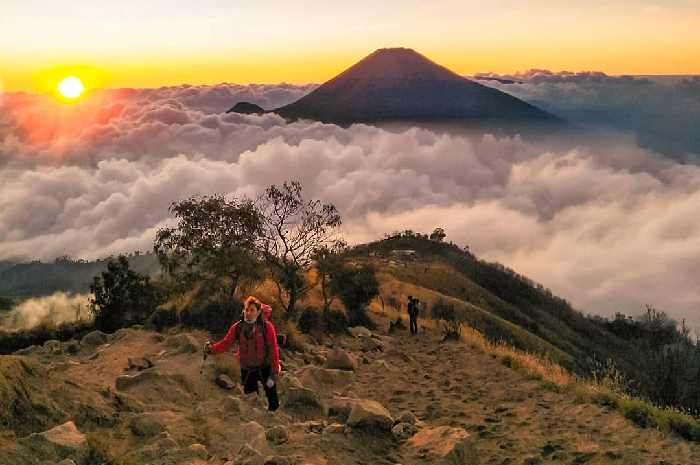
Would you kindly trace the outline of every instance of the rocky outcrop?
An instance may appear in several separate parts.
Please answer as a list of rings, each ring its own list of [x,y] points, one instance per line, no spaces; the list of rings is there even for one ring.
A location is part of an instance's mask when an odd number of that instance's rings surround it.
[[[478,465],[479,461],[473,438],[464,429],[441,426],[436,427],[426,427],[412,437],[408,442],[411,447],[420,452],[427,461],[441,465]]]
[[[201,350],[202,346],[194,337],[185,333],[181,333],[176,335],[169,337],[166,342],[166,346],[174,349],[179,353],[195,353]]]
[[[40,433],[35,433],[22,440],[23,444],[32,450],[34,456],[39,460],[52,460],[57,461],[68,457],[72,457],[87,446],[87,442],[85,437],[76,427],[72,420],[47,431]]]
[[[351,355],[341,348],[335,347],[327,357],[325,365],[326,368],[335,369],[346,370],[353,371],[357,369],[357,362],[353,359]]]
[[[153,362],[147,357],[136,357],[132,358],[128,358],[127,365],[129,369],[136,369],[140,371],[150,368],[154,366]]]
[[[151,414],[145,414],[134,417],[130,423],[130,428],[134,435],[142,437],[154,437],[165,431],[165,426],[158,416]]]
[[[241,101],[243,102],[238,102],[225,113],[229,113],[252,114],[262,114],[266,111],[261,107],[255,104],[247,102]]]

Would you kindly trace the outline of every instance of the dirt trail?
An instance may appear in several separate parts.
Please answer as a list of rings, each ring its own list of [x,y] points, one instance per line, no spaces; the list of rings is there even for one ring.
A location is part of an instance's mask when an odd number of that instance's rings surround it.
[[[427,329],[414,336],[406,332],[396,333],[391,345],[413,358],[408,362],[393,360],[389,364],[389,372],[377,369],[377,361],[383,357],[372,353],[370,363],[360,365],[356,373],[355,390],[359,396],[378,400],[394,415],[409,409],[420,419],[432,425],[462,426],[475,437],[482,464],[632,464],[643,465],[700,464],[700,445],[688,442],[674,435],[637,427],[618,413],[595,405],[577,403],[566,395],[545,390],[540,382],[526,379],[524,375],[504,366],[488,355],[475,353],[463,343],[440,342],[441,334]],[[418,457],[402,456],[402,464],[426,463]]]

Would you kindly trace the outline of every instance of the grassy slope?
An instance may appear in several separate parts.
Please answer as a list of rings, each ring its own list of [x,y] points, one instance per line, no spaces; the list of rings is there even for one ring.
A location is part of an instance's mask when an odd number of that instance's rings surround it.
[[[635,360],[628,344],[616,336],[594,325],[567,303],[531,281],[498,264],[487,263],[453,246],[420,238],[403,237],[383,240],[357,247],[350,254],[354,260],[371,262],[383,272],[390,274],[400,281],[425,288],[461,302],[458,307],[469,326],[481,331],[492,341],[504,340],[519,349],[539,353],[553,358],[567,368],[580,373],[589,372],[593,358],[602,362],[610,358],[624,371],[635,370]],[[416,259],[407,261],[405,265],[389,265],[388,261],[397,258],[390,252],[397,249],[411,249],[416,251]],[[400,302],[405,303],[406,295],[402,295]],[[370,257],[370,251],[380,255]],[[417,297],[424,299],[418,291]]]

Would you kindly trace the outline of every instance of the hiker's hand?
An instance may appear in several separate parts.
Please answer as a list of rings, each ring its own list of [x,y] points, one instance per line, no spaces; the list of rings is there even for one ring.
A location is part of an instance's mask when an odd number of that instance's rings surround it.
[[[274,381],[276,381],[278,377],[279,373],[275,372],[272,372],[269,377],[271,379]]]
[[[212,353],[210,348],[210,344],[208,341],[205,345],[205,346],[202,353],[205,355],[208,355]]]

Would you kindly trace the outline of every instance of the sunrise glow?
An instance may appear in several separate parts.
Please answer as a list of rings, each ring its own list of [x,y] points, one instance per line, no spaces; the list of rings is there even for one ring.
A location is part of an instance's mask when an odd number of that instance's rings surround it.
[[[85,89],[83,84],[81,80],[75,76],[70,76],[65,78],[59,83],[57,87],[58,91],[61,95],[67,99],[76,99],[82,95]]]

